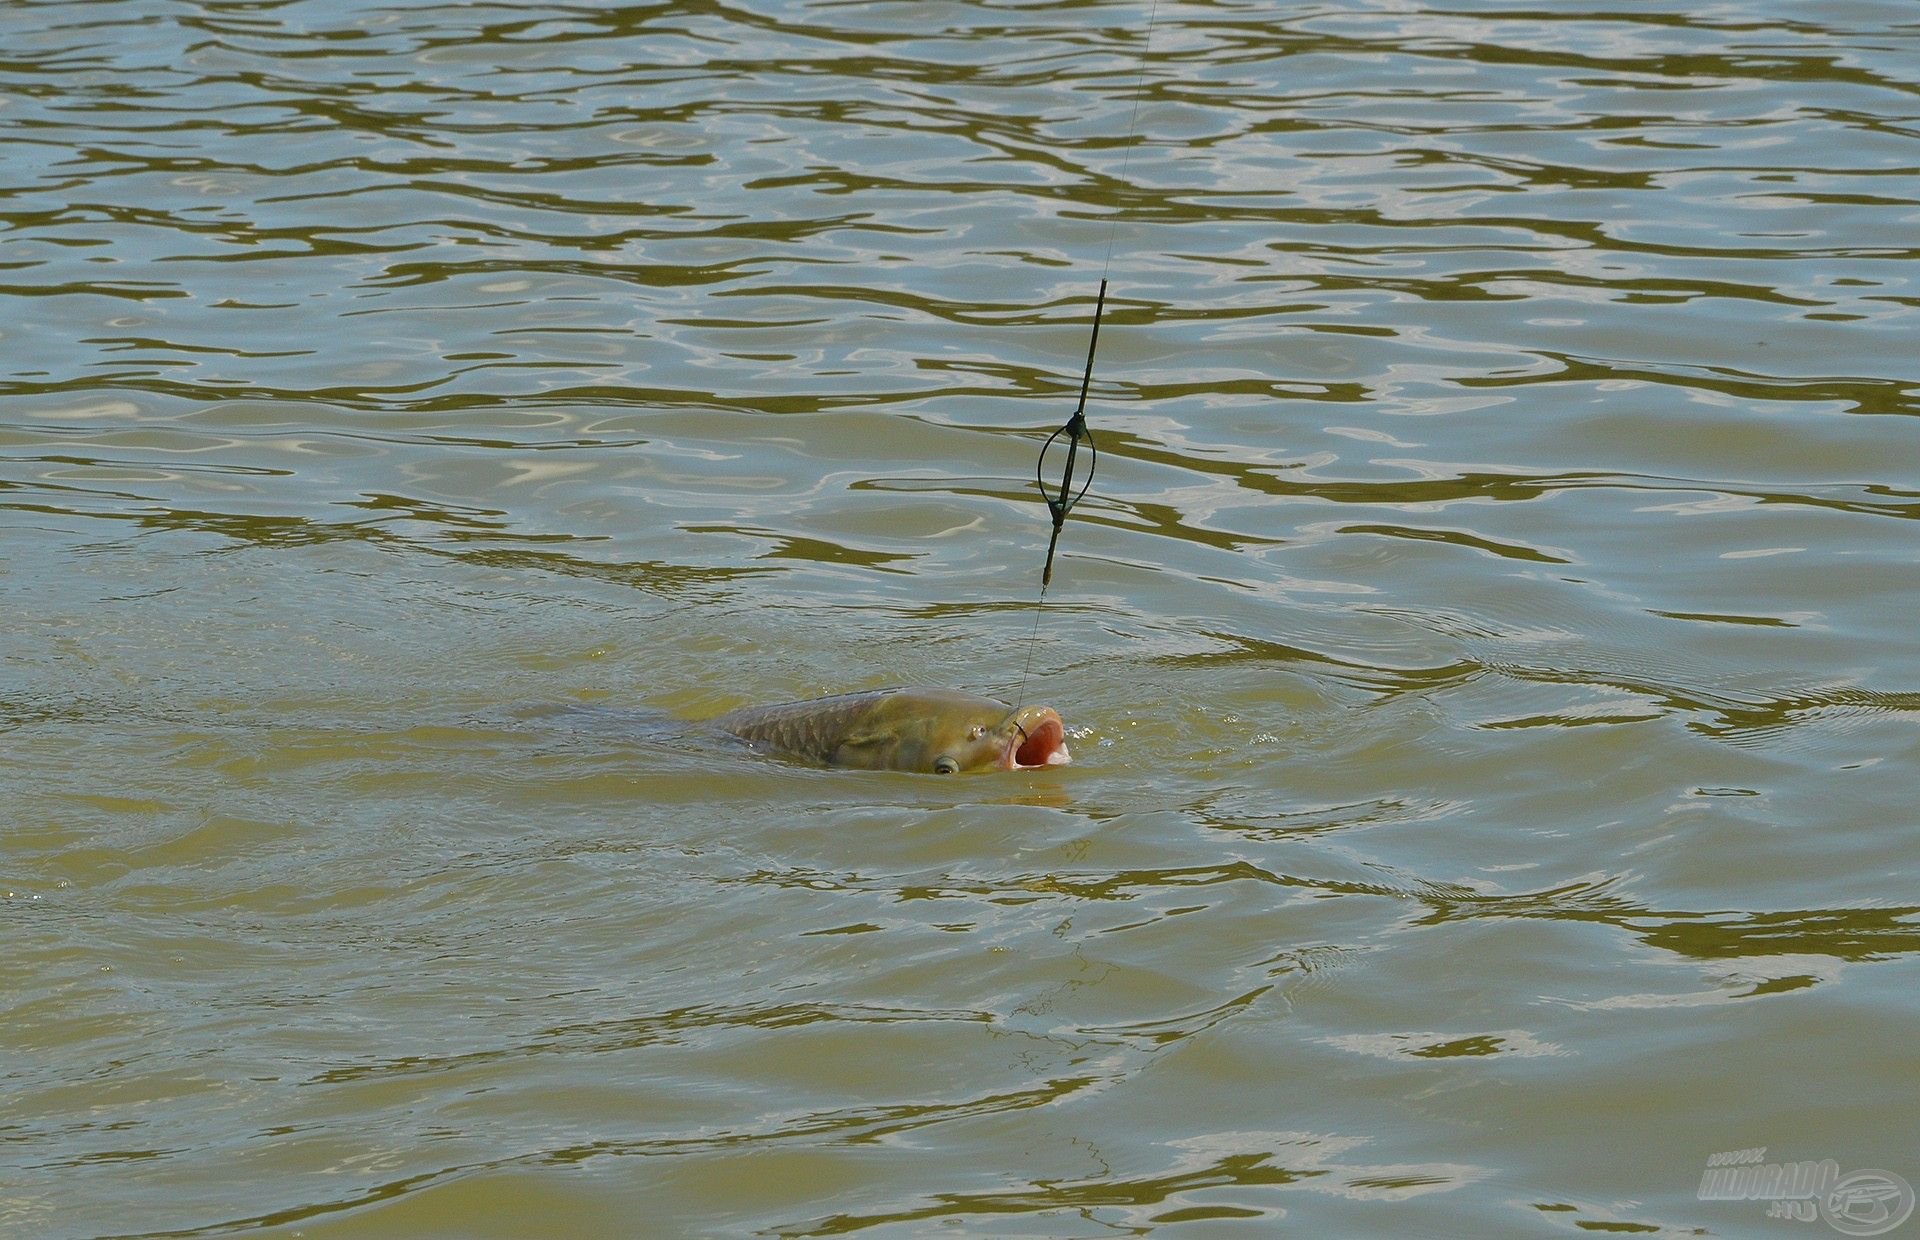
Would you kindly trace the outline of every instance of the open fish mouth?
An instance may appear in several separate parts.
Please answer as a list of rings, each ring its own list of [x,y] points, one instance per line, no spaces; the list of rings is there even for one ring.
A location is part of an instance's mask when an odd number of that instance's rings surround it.
[[[1044,707],[1033,707],[1021,711],[1014,721],[1015,729],[1004,756],[1004,765],[1009,769],[1027,769],[1068,763],[1072,760],[1064,741],[1064,725],[1055,711]]]

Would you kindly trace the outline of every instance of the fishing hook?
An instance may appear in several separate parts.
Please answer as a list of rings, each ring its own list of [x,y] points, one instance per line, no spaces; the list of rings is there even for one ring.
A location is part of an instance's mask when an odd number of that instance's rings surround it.
[[[1107,284],[1104,277],[1100,283],[1085,370],[1078,405],[1069,420],[1049,437],[1043,446],[1036,467],[1036,484],[1051,513],[1052,529],[1043,569],[1042,593],[1049,587],[1057,544],[1068,513],[1084,498],[1091,484],[1097,464],[1097,448],[1086,422],[1085,413]],[[1050,492],[1042,476],[1048,452],[1062,435],[1067,436],[1066,460],[1057,492]],[[1086,475],[1076,493],[1074,489],[1074,472],[1079,446],[1084,438],[1090,454]]]

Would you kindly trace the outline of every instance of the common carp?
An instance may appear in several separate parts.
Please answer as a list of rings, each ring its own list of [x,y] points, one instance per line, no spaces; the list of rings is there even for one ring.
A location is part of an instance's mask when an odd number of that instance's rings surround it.
[[[1069,762],[1061,718],[1050,708],[1039,706],[1014,707],[995,699],[951,689],[908,687],[867,691],[735,711],[710,721],[710,725],[768,750],[838,766],[951,774],[992,769],[1029,769]]]

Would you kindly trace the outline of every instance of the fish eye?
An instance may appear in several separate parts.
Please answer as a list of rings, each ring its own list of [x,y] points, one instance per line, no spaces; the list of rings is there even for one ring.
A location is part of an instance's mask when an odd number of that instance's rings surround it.
[[[933,767],[935,773],[945,775],[957,773],[959,769],[959,764],[953,757],[944,755],[935,760]]]

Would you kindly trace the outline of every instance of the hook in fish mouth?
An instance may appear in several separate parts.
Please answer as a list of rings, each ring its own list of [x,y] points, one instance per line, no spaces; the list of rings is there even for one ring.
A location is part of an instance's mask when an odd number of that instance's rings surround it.
[[[1028,707],[1018,711],[1011,721],[1015,734],[1009,737],[1002,764],[1008,769],[1027,769],[1069,763],[1071,758],[1064,741],[1064,727],[1057,712],[1045,707]]]

